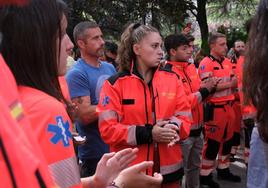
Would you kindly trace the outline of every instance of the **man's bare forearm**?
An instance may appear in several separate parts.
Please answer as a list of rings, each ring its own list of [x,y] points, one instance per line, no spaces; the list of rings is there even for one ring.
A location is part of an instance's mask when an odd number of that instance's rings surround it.
[[[216,91],[220,91],[231,88],[236,88],[237,86],[237,80],[232,80],[232,81],[224,83],[217,84]]]
[[[88,109],[87,111],[82,112],[82,113],[79,118],[82,123],[84,124],[88,124],[93,122],[97,120],[98,120],[98,116],[96,112],[96,105],[91,105]]]
[[[216,90],[216,91],[220,91],[231,88],[231,82],[226,82],[228,83],[222,83],[217,85]]]
[[[76,104],[78,108],[77,109],[77,116],[78,120],[82,122],[82,123],[86,125],[87,124],[91,123],[97,120],[98,118],[96,111],[96,105],[91,105],[90,97],[88,96],[84,96],[82,97],[78,97],[71,100]]]

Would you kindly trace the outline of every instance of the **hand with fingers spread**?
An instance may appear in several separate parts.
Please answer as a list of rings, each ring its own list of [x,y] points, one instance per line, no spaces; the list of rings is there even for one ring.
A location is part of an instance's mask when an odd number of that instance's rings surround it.
[[[155,173],[153,177],[145,174],[146,169],[150,168],[153,166],[153,162],[151,161],[144,161],[144,162],[137,164],[126,169],[122,171],[119,175],[114,181],[115,185],[120,188],[138,188],[142,187],[151,188],[160,188],[163,180],[163,178],[161,174]]]
[[[136,152],[137,154],[138,150],[137,148],[134,149],[128,148],[115,153],[116,152],[106,154],[105,153],[99,162],[94,176],[93,178],[94,180],[94,187],[105,187],[115,179],[121,171],[127,167],[136,157]]]
[[[164,143],[168,143],[175,139],[177,134],[176,130],[173,130],[173,129],[169,127],[165,127],[168,123],[168,121],[159,121],[161,122],[157,122],[153,127],[152,132],[152,136],[154,141],[160,143],[160,142]]]

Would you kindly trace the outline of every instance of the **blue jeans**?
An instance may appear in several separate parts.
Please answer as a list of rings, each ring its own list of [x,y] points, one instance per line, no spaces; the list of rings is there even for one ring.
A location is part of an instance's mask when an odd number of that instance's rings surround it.
[[[258,130],[255,126],[254,128],[251,137],[250,148],[250,152],[248,168],[247,183],[247,187],[250,188],[267,188],[268,186],[268,144],[263,142],[260,137],[258,131]]]

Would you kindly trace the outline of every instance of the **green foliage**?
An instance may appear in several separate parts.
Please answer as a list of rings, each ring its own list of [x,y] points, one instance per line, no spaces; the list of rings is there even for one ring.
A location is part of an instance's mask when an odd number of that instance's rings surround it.
[[[230,22],[230,38],[241,37],[244,39],[244,35],[240,34],[237,30],[237,28],[242,28],[242,24],[250,17],[254,14],[258,0],[130,0],[65,0],[71,9],[69,19],[68,33],[71,38],[72,36],[72,31],[75,25],[81,21],[86,20],[94,20],[100,25],[104,34],[105,38],[116,40],[119,40],[121,33],[126,25],[127,24],[133,22],[149,23],[159,29],[163,36],[171,33],[175,33],[179,32],[179,27],[189,15],[190,11],[196,18],[200,27],[202,39],[202,48],[207,51],[207,44],[208,26],[206,12],[207,7],[208,19],[211,22],[217,22],[221,23],[226,20]]]
[[[246,29],[242,27],[242,28],[235,27],[227,28],[222,25],[218,28],[218,32],[225,34],[227,37],[227,42],[228,48],[234,47],[233,46],[234,42],[237,40],[241,40],[245,42],[247,41],[247,34],[245,30]]]
[[[69,6],[71,9],[69,23],[71,31],[75,25],[81,21],[86,20],[94,20],[100,25],[105,36],[108,36],[108,38],[113,38],[118,39],[123,29],[124,25],[130,22],[134,22],[143,21],[145,13],[147,12],[147,8],[145,5],[145,1],[139,0],[134,0],[130,2],[126,0],[118,0],[114,1],[108,0],[74,0],[69,2]]]
[[[218,23],[227,22],[232,26],[235,27],[242,27],[245,22],[255,14],[256,8],[259,1],[257,0],[209,0],[207,5],[208,17],[208,22]]]
[[[90,19],[96,21],[100,25],[105,36],[109,38],[117,39],[118,40],[123,29],[125,25],[131,22],[139,22],[152,24],[154,26],[158,29],[165,35],[171,32],[177,32],[178,28],[177,27],[178,23],[183,22],[188,15],[186,12],[189,8],[189,7],[193,5],[192,1],[186,0],[179,0],[181,1],[173,0],[130,0],[132,1],[124,0],[65,0],[68,4],[71,9],[69,20],[69,24],[68,33],[71,34],[74,26],[81,21]]]

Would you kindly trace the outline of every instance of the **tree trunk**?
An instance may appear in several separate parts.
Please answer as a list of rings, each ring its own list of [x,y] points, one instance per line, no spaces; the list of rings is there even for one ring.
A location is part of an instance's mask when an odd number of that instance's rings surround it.
[[[158,10],[154,7],[157,5],[157,1],[153,1],[150,8],[152,17],[152,21],[151,25],[153,26],[160,31],[160,27],[158,19],[158,14],[160,13],[156,11]]]
[[[207,0],[197,0],[197,21],[199,25],[201,33],[201,37],[202,41],[201,47],[207,55],[209,53],[208,38],[208,27],[206,11],[206,6]]]
[[[178,24],[179,23],[175,23],[174,28],[175,28],[174,33],[177,34],[179,33]]]

